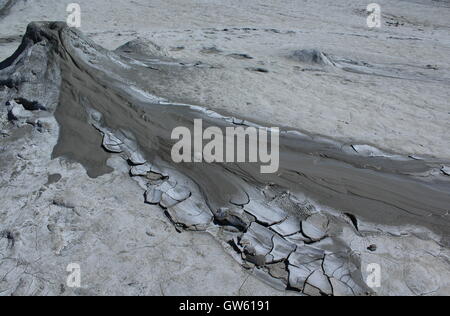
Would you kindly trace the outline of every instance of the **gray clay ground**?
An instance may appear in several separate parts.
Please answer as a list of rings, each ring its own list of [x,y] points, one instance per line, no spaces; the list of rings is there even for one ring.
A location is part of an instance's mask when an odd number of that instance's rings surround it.
[[[1,132],[0,145],[0,295],[89,295],[114,294],[137,295],[370,295],[450,295],[448,216],[449,122],[450,45],[449,1],[379,1],[384,13],[382,29],[370,31],[365,25],[364,1],[279,2],[157,1],[79,1],[83,10],[82,30],[87,38],[60,25],[35,24],[27,38],[27,48],[0,69]],[[191,170],[169,164],[162,149],[155,154],[152,134],[164,139],[174,117],[152,95],[176,102],[200,105],[224,114],[266,125],[279,126],[332,137],[339,148],[329,152],[340,156],[337,160],[351,164],[351,179],[335,181],[340,167],[320,158],[319,166],[296,175],[317,176],[312,187],[327,190],[334,186],[340,195],[359,192],[368,204],[351,203],[352,215],[334,203],[341,197],[332,195],[327,206],[316,202],[321,195],[304,191],[282,176],[269,186],[266,178],[246,182],[235,170],[212,167],[193,171],[222,181],[222,196],[217,197],[211,182],[197,181]],[[0,59],[8,58],[18,48],[29,22],[37,20],[65,20],[65,1],[0,1]],[[82,288],[72,290],[65,285],[68,263],[79,263],[82,269]],[[365,283],[368,265],[378,263],[382,269],[382,287],[369,290]],[[371,175],[354,188],[362,164],[369,168]],[[135,112],[143,115],[130,123],[119,114]],[[96,46],[94,42],[112,50],[135,38],[140,38],[113,53]],[[138,112],[138,103],[153,104],[151,112]],[[140,138],[150,135],[148,148]],[[373,156],[382,156],[384,161],[373,163]],[[375,221],[374,208],[384,217]],[[164,118],[166,126],[160,126],[157,118]]]

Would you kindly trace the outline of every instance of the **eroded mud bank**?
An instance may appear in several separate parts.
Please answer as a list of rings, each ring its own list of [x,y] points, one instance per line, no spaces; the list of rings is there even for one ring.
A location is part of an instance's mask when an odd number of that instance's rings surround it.
[[[340,232],[351,228],[356,236],[364,231],[382,229],[393,234],[401,234],[410,229],[424,238],[431,238],[447,246],[449,230],[450,181],[442,168],[449,163],[432,159],[403,156],[382,152],[372,147],[359,144],[345,144],[295,131],[283,130],[280,139],[280,170],[276,174],[262,175],[258,164],[173,164],[170,154],[174,141],[169,137],[176,126],[192,127],[194,119],[203,119],[204,126],[259,126],[249,121],[209,111],[203,107],[179,103],[152,94],[152,82],[182,75],[186,71],[208,65],[198,64],[184,64],[166,57],[145,55],[130,48],[116,52],[108,51],[87,40],[79,33],[60,23],[35,23],[30,25],[21,47],[11,58],[1,64],[0,80],[7,88],[2,93],[4,99],[23,98],[38,102],[55,115],[60,125],[60,138],[53,157],[65,157],[80,162],[91,176],[96,177],[110,171],[105,163],[110,155],[120,155],[129,161],[131,175],[138,181],[145,192],[145,202],[159,205],[179,229],[206,230],[215,235],[240,263],[276,287],[301,291],[306,294],[366,294],[372,292],[364,283],[359,259]],[[33,58],[45,60],[38,65],[32,64]]]

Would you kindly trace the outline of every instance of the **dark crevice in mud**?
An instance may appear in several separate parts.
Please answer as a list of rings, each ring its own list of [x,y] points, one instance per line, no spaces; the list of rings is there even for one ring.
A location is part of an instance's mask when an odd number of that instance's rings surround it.
[[[11,79],[7,79],[5,80],[0,80],[0,86],[4,86],[10,89],[13,89],[15,86],[14,81]]]
[[[328,208],[338,213],[346,212],[357,230],[360,221],[384,225],[399,226],[411,224],[430,229],[445,236],[450,230],[449,219],[443,215],[448,214],[450,180],[439,171],[444,163],[389,155],[368,146],[353,146],[292,131],[282,131],[280,137],[280,170],[274,174],[261,174],[260,164],[238,163],[191,164],[187,163],[175,164],[171,158],[171,149],[176,141],[171,139],[172,130],[180,125],[192,130],[194,119],[203,119],[203,127],[216,126],[223,130],[243,121],[238,118],[224,116],[195,105],[173,103],[150,94],[152,82],[158,82],[163,76],[181,76],[177,66],[163,65],[158,73],[145,67],[137,67],[130,58],[126,59],[102,48],[84,38],[80,32],[69,28],[62,23],[35,23],[30,25],[21,47],[9,61],[10,65],[31,45],[42,42],[49,47],[49,59],[58,66],[61,73],[61,85],[54,85],[59,92],[59,102],[54,114],[60,126],[59,139],[51,157],[64,157],[81,163],[92,178],[113,171],[105,163],[111,155],[119,155],[130,163],[130,174],[146,192],[144,196],[146,203],[158,205],[178,230],[207,231],[214,228],[236,230],[223,235],[224,243],[235,241],[233,247],[247,264],[253,264],[255,273],[274,263],[287,262],[284,271],[270,272],[279,276],[270,280],[275,285],[298,290],[330,294],[329,279],[356,294],[368,293],[361,276],[356,274],[353,260],[347,248],[328,234],[331,216],[324,218],[315,210]],[[327,255],[319,246],[329,240],[333,251],[341,255]],[[289,203],[283,204],[279,192],[290,192],[285,198]],[[326,269],[338,275],[322,275]],[[256,125],[246,120],[248,126]],[[307,280],[311,283],[306,290]]]
[[[351,221],[356,230],[359,231],[358,222],[358,221],[355,215],[348,213],[344,213]]]
[[[3,230],[5,231],[0,232],[0,238],[4,238],[7,239],[7,249],[11,250],[12,249],[14,248],[17,238],[16,234],[8,230]]]
[[[24,98],[16,98],[14,101],[19,104],[23,106],[26,110],[31,111],[37,111],[42,110],[40,111],[45,111],[48,109],[43,105],[41,104],[37,101],[30,101]]]
[[[227,242],[229,246],[231,246],[232,249],[238,254],[242,253],[241,252],[239,248],[236,244],[234,240],[230,240]]]

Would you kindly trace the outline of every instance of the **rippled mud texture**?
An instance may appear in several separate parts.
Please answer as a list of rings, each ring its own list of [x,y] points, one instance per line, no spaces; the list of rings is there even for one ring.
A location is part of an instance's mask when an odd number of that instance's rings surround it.
[[[0,0],[0,18],[1,18],[7,15],[12,6],[18,1],[16,0]]]
[[[192,128],[194,119],[202,118],[205,126],[258,126],[250,121],[219,114],[199,106],[177,103],[152,94],[152,82],[163,81],[168,77],[182,76],[186,68],[208,67],[200,64],[184,64],[161,55],[158,49],[143,50],[139,45],[127,45],[116,52],[107,51],[61,23],[34,23],[29,26],[20,50],[2,65],[1,80],[19,91],[29,84],[44,85],[52,96],[58,95],[58,102],[47,107],[48,112],[53,112],[61,127],[59,142],[54,151],[54,157],[62,156],[80,162],[93,178],[109,172],[105,163],[110,155],[120,155],[130,163],[130,174],[144,189],[146,203],[158,205],[179,229],[208,231],[216,236],[241,264],[276,288],[296,290],[309,295],[360,295],[373,293],[364,283],[359,259],[349,247],[347,240],[341,240],[339,232],[348,228],[358,235],[363,230],[376,230],[380,227],[395,234],[403,227],[419,227],[419,233],[426,235],[428,229],[438,236],[437,241],[445,245],[450,228],[448,213],[450,202],[450,181],[443,168],[448,162],[415,157],[403,157],[361,144],[346,144],[294,131],[282,130],[280,142],[280,172],[272,175],[262,175],[258,164],[173,164],[170,153],[174,141],[169,138],[174,127],[181,126]],[[41,50],[48,65],[40,69],[38,78],[9,79],[13,69],[21,66],[26,54]],[[338,61],[319,52],[300,51],[293,57],[335,67]],[[365,66],[346,61],[339,61],[352,71],[368,71]],[[375,75],[387,75],[380,65]]]

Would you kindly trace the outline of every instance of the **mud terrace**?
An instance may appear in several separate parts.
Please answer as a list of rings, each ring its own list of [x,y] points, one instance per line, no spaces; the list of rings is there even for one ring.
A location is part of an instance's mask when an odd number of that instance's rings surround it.
[[[60,22],[32,22],[22,37],[12,33],[1,45],[16,47],[0,65],[0,295],[338,295],[450,295],[450,217],[450,188],[448,144],[448,88],[450,77],[448,54],[436,64],[427,62],[399,64],[385,57],[354,54],[313,44],[282,48],[276,62],[262,61],[275,51],[259,51],[261,39],[286,42],[278,36],[314,36],[306,30],[281,30],[276,18],[271,29],[266,20],[254,27],[221,27],[183,31],[156,29],[154,34],[136,38],[143,28],[130,33],[112,50],[117,34],[103,36],[107,49],[97,44],[98,34],[87,35]],[[192,126],[194,119],[203,119],[206,126],[281,126],[280,171],[272,175],[262,175],[258,164],[174,164],[170,157],[172,129],[177,126]],[[411,23],[410,37],[422,32],[424,42],[443,35],[444,40],[435,43],[437,51],[448,50],[448,22],[435,12],[449,9],[446,1],[424,10],[431,16],[436,15],[433,25],[385,13],[385,23],[399,22],[399,33],[406,32],[402,26]],[[379,91],[389,91],[371,100],[376,106],[404,98],[397,109],[373,125],[368,124],[372,109],[357,111]],[[23,10],[23,17],[33,16],[21,2],[0,2],[0,26],[14,15],[14,10]],[[82,288],[67,288],[67,264],[78,263],[82,270]],[[367,287],[368,266],[375,263],[381,267],[381,288]],[[414,41],[403,34],[362,30],[375,38],[402,37],[402,42]],[[429,105],[419,121],[403,106]],[[353,116],[339,132],[328,129],[338,121],[340,113]],[[216,45],[195,38],[200,35],[217,39]],[[333,106],[345,100],[354,111]],[[320,113],[303,109],[306,103],[318,107]],[[407,1],[413,14],[422,4]],[[200,46],[185,48],[185,44],[198,41]],[[427,93],[411,92],[419,86]],[[306,10],[314,11],[316,5],[308,4]],[[319,117],[329,120],[318,126]],[[269,88],[261,92],[263,81]],[[423,125],[424,133],[415,134]],[[279,99],[283,93],[291,99]]]

